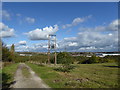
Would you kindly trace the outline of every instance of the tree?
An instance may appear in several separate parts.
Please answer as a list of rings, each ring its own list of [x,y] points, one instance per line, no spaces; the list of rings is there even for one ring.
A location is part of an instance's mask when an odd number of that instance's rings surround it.
[[[98,58],[97,57],[93,55],[93,56],[89,58],[89,59],[82,62],[82,64],[88,64],[97,63],[98,62]]]
[[[59,65],[59,63],[64,64],[71,64],[72,62],[72,57],[68,54],[70,53],[64,52],[60,52],[57,56],[57,61]]]
[[[15,49],[15,47],[13,43],[11,47],[11,51],[14,55]]]
[[[0,62],[2,59],[2,42],[0,38]]]
[[[10,61],[8,62],[12,61],[12,59],[11,54],[9,50],[3,42],[2,44],[2,60],[3,62]]]
[[[59,53],[58,53],[57,57],[58,63],[61,63],[62,65],[62,67],[55,68],[54,70],[59,71],[66,72],[70,72],[70,70],[74,69],[74,66],[70,65],[71,63],[72,65],[73,59],[68,52],[61,52]]]
[[[15,59],[15,52],[14,54],[15,50],[15,47],[13,43],[10,50],[10,51],[12,59]]]

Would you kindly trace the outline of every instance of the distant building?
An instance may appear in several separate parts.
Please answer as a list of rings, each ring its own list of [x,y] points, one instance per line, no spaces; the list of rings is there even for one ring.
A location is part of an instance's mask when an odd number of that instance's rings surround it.
[[[32,56],[32,54],[18,54],[21,56]]]
[[[95,55],[98,57],[104,57],[102,53],[96,53]]]
[[[94,52],[88,53],[84,53],[78,52],[80,53],[71,53],[71,56],[83,56],[90,57],[94,55],[96,55],[98,57],[104,57],[109,55],[110,56],[116,56],[120,55],[120,53],[118,52]]]
[[[110,56],[116,56],[120,55],[119,53],[108,53],[110,54],[104,53],[96,53],[96,56],[100,57],[104,57],[109,55]]]

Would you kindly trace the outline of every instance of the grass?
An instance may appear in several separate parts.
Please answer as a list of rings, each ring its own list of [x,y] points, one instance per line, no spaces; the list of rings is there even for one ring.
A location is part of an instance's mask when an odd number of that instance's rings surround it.
[[[27,79],[30,75],[30,72],[29,72],[27,67],[23,67],[22,69],[22,73]]]
[[[2,73],[2,69],[0,69],[0,75]]]
[[[37,75],[41,77],[45,82],[47,84],[51,87],[54,88],[114,88],[118,87],[118,69],[116,63],[110,63],[94,64],[75,64],[76,68],[71,71],[72,72],[67,73],[59,72],[54,70],[53,71],[54,67],[43,66],[39,66],[34,64],[27,63],[27,65],[29,65],[33,70],[34,71],[38,74]]]
[[[2,87],[5,88],[9,88],[9,86],[13,83],[14,77],[14,75],[16,71],[18,64],[11,64],[7,66],[2,69]]]
[[[47,84],[51,87],[56,88],[62,88],[60,87],[64,85],[59,85],[63,83],[60,82],[58,83],[54,82],[59,78],[61,78],[61,74],[60,76],[55,70],[52,70],[55,68],[46,66],[41,66],[34,64],[27,63],[27,65],[31,67],[33,70],[34,71],[38,74],[37,75],[41,77],[45,82]],[[54,83],[55,83],[55,84],[54,85]]]

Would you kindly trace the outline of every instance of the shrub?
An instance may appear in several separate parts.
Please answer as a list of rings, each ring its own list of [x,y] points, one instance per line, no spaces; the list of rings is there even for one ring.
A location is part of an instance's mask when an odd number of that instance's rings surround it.
[[[82,64],[87,60],[90,58],[83,56],[78,56],[79,59],[77,60],[79,61],[78,64]]]
[[[5,67],[14,63],[10,62],[4,62],[3,65],[3,67]]]
[[[14,60],[16,63],[19,62],[24,62],[28,61],[30,57],[28,56],[20,56],[16,54]]]
[[[48,55],[39,54],[35,54],[37,55],[30,56],[29,61],[37,62],[43,64],[41,63],[46,63],[48,59],[47,56]]]
[[[50,62],[53,63],[55,62],[55,56],[56,55],[52,54],[50,56]]]
[[[99,61],[98,62],[99,59],[95,56],[91,56],[93,57],[89,57],[89,59],[83,61],[82,64],[87,64],[98,63]]]
[[[118,56],[104,56],[106,57],[102,58],[102,62],[116,62],[116,64],[119,60],[120,58],[119,54]]]
[[[60,52],[59,54],[58,52],[57,59],[57,63],[60,64],[72,64],[73,60],[72,62],[72,57],[68,54],[70,53],[64,52]]]
[[[64,73],[67,72],[71,72],[69,71],[75,68],[75,66],[71,65],[64,65],[64,66],[53,69],[57,71],[64,72]]]

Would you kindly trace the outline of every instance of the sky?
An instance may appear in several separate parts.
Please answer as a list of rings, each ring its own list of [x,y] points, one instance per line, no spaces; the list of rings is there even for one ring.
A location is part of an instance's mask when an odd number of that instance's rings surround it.
[[[118,51],[118,3],[116,2],[63,2],[3,2],[2,5],[2,9],[0,12],[2,12],[1,17],[2,15],[2,20],[0,23],[0,36],[8,48],[13,44],[15,44],[15,50],[18,51],[26,51],[41,52],[45,52],[47,51],[48,37],[49,34],[53,34],[56,35],[57,41],[57,51],[64,51],[66,50],[70,52],[96,52],[107,51],[109,52],[114,51]]]

